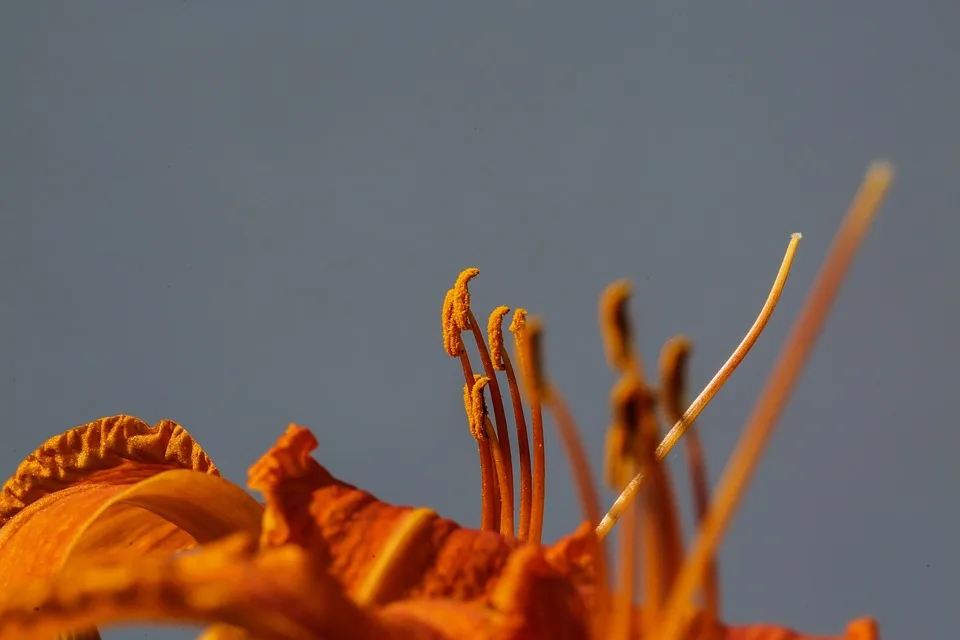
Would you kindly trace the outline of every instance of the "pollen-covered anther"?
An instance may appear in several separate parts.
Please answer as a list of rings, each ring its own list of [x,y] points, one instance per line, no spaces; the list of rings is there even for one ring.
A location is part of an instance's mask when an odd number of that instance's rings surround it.
[[[469,289],[469,282],[479,274],[479,269],[475,268],[469,268],[462,271],[459,275],[454,286],[453,307],[453,320],[456,327],[462,331],[466,330],[470,328],[470,323],[469,316],[471,299]]]
[[[549,393],[549,389],[546,379],[543,365],[542,348],[542,325],[538,318],[531,318],[526,323],[521,333],[521,337],[518,341],[520,357],[524,372],[524,378],[531,392],[542,398],[547,402]]]
[[[464,351],[464,347],[460,335],[460,330],[457,326],[455,320],[455,297],[456,293],[455,289],[449,289],[445,296],[442,309],[442,329],[444,348],[447,354],[452,357],[459,357]]]
[[[484,394],[484,389],[489,382],[488,378],[475,373],[473,386],[469,388],[464,384],[464,404],[471,435],[478,440],[487,440],[488,436],[484,421],[487,416],[487,409]]]
[[[503,359],[503,339],[502,322],[505,315],[510,311],[509,307],[503,306],[499,306],[489,315],[488,326],[488,340],[492,365],[497,370],[502,371],[506,368]]]
[[[602,294],[599,309],[599,322],[606,352],[609,363],[612,368],[619,371],[624,371],[629,367],[633,357],[632,332],[627,305],[631,292],[631,287],[629,282],[625,280],[619,280],[609,285]]]
[[[514,336],[516,351],[519,358],[521,367],[525,366],[523,359],[524,354],[521,345],[526,332],[526,328],[527,310],[523,308],[517,308],[514,313],[511,322],[509,326],[509,330]]]

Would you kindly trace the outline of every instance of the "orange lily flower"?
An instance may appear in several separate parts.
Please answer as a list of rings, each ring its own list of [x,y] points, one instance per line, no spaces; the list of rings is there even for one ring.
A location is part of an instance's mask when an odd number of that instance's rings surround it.
[[[683,337],[669,340],[661,355],[659,392],[652,391],[635,348],[627,311],[628,285],[615,282],[601,298],[600,317],[610,364],[621,376],[612,395],[613,418],[607,441],[606,477],[622,494],[603,518],[579,435],[562,398],[541,365],[541,324],[518,309],[510,328],[515,337],[519,376],[504,348],[501,327],[507,308],[495,309],[484,337],[471,309],[468,283],[479,271],[465,270],[443,303],[444,349],[462,364],[467,421],[477,443],[481,470],[481,528],[468,530],[426,508],[396,507],[334,477],[310,455],[318,443],[309,431],[293,424],[249,472],[248,486],[265,496],[264,506],[224,479],[184,429],[166,420],[152,428],[129,416],[106,418],[52,438],[26,460],[0,492],[0,638],[38,638],[73,632],[96,638],[95,625],[133,621],[210,623],[204,638],[348,639],[621,638],[640,640],[814,640],[783,628],[763,625],[729,626],[721,622],[715,552],[828,312],[844,274],[893,176],[888,164],[872,165],[712,498],[708,496],[700,446],[692,423],[757,340],[783,289],[800,237],[793,236],[764,309],[738,348],[700,395],[685,410],[685,366],[691,347]],[[586,521],[577,531],[548,546],[541,543],[544,501],[543,410],[551,414],[572,466]],[[685,433],[698,527],[690,548],[684,552],[668,468],[660,462]],[[515,510],[512,453],[498,370],[506,379],[518,442],[520,503]],[[618,519],[619,573],[615,587],[609,582],[605,539]],[[877,639],[876,623],[866,618],[849,623],[845,637],[851,640]],[[475,374],[461,333],[473,336],[484,374]],[[642,539],[644,605],[637,606],[638,537]],[[660,441],[657,404],[674,427]],[[198,554],[176,553],[203,544]]]

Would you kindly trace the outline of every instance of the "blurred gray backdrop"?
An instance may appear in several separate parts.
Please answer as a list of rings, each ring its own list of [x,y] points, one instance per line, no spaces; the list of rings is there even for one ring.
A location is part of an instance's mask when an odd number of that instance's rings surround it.
[[[888,639],[943,638],[955,631],[960,566],[956,405],[958,297],[957,212],[960,201],[960,5],[946,1],[553,3],[89,1],[5,2],[0,7],[0,285],[5,303],[0,319],[0,462],[5,476],[45,438],[78,424],[118,412],[179,421],[200,441],[228,477],[243,483],[247,468],[292,420],[312,428],[322,443],[316,456],[336,474],[392,502],[424,505],[474,527],[480,518],[476,454],[462,415],[460,367],[443,353],[438,316],[444,293],[464,266],[482,269],[472,289],[478,316],[501,304],[527,307],[547,320],[548,369],[573,406],[595,464],[599,467],[611,383],[596,326],[596,297],[609,281],[624,276],[635,282],[634,314],[649,368],[665,338],[681,332],[695,338],[693,381],[701,387],[737,344],[763,302],[791,232],[805,233],[793,274],[767,333],[700,422],[716,479],[869,160],[884,156],[896,163],[899,178],[854,268],[808,369],[722,549],[724,613],[732,622],[772,620],[813,632],[839,632],[854,615],[874,614]],[[581,518],[562,452],[549,431],[547,539],[572,531]],[[196,629],[106,631],[107,639],[194,637]]]

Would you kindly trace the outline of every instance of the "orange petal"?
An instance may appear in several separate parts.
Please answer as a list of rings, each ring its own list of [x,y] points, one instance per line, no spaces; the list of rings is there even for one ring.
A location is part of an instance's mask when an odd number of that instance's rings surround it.
[[[573,585],[556,572],[547,560],[545,549],[537,545],[524,545],[513,553],[488,599],[464,602],[447,599],[402,600],[391,604],[379,611],[380,622],[389,630],[414,630],[419,634],[431,633],[434,638],[521,640],[549,639],[554,640],[587,640],[591,615]]]
[[[103,503],[76,534],[66,554],[65,564],[88,555],[118,552],[129,554],[132,548],[138,552],[157,551],[175,552],[181,549],[148,545],[156,540],[149,534],[153,527],[173,525],[197,543],[204,544],[238,531],[243,531],[255,536],[259,536],[262,507],[241,488],[220,477],[183,469],[162,472],[126,488]]]
[[[218,624],[206,628],[196,640],[256,640],[246,630],[226,624]]]
[[[178,424],[164,420],[153,428],[132,416],[121,415],[99,420],[70,430],[47,441],[24,461],[0,492],[0,592],[28,579],[48,576],[64,563],[73,546],[84,546],[78,538],[83,531],[90,530],[90,543],[101,551],[109,547],[140,552],[151,550],[176,551],[196,546],[192,536],[156,513],[163,498],[155,490],[150,497],[155,514],[138,507],[135,514],[130,506],[148,499],[149,490],[127,493],[133,485],[173,469],[186,469],[216,481],[220,473],[199,446]],[[110,520],[117,535],[110,544],[96,534],[97,528]],[[166,501],[171,501],[176,495],[168,483]],[[180,485],[181,498],[187,496]],[[181,512],[179,520],[182,525],[185,520]],[[169,504],[164,515],[170,515]],[[104,510],[114,505],[110,513]]]
[[[394,536],[402,533],[413,508],[394,506],[380,501],[370,494],[335,478],[310,456],[317,445],[315,437],[306,429],[291,424],[278,443],[250,468],[248,486],[264,494],[266,503],[261,544],[266,547],[292,543],[310,549],[326,561],[329,572],[344,584],[349,594],[354,597],[364,584],[364,580],[378,564],[378,555],[388,547]],[[386,602],[413,596],[473,598],[489,593],[511,553],[521,543],[492,532],[466,529],[447,519],[435,518],[425,525],[416,543],[401,557],[402,565],[394,568],[390,593],[379,593],[378,602]]]
[[[842,640],[843,636],[815,636],[802,634],[791,629],[773,625],[750,625],[744,626],[728,627],[724,633],[719,636],[725,640]]]
[[[118,563],[77,562],[49,580],[38,582],[0,602],[0,637],[40,639],[69,629],[100,624],[137,621],[158,622],[224,623],[247,631],[257,638],[309,639],[321,637],[328,640],[369,639],[385,637],[378,622],[345,597],[339,584],[321,571],[306,551],[294,546],[257,552],[254,538],[238,533],[195,554],[162,558],[154,556],[132,562],[129,558]]]

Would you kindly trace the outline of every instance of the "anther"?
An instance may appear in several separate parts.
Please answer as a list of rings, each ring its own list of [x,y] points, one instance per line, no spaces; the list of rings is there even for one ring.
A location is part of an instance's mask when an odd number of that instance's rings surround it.
[[[479,270],[475,268],[469,268],[462,271],[457,278],[454,288],[453,311],[453,319],[456,327],[462,331],[466,330],[470,328],[469,314],[470,310],[470,294],[468,285],[470,281],[479,274]]]
[[[452,357],[458,357],[463,353],[464,349],[462,341],[460,337],[460,331],[457,327],[454,316],[455,298],[456,293],[454,289],[449,289],[445,296],[442,309],[442,333],[444,348],[447,354]]]
[[[611,367],[618,371],[624,371],[630,366],[633,359],[633,340],[627,305],[631,291],[630,283],[624,279],[610,284],[602,294],[599,309],[599,322],[607,357]]]
[[[473,386],[469,388],[464,384],[464,405],[471,434],[476,440],[485,440],[488,438],[484,423],[487,412],[483,391],[490,379],[475,373]]]
[[[499,306],[490,314],[488,322],[488,340],[492,365],[497,370],[503,371],[505,367],[503,360],[503,342],[502,321],[504,316],[510,311],[509,307],[503,306]]]

